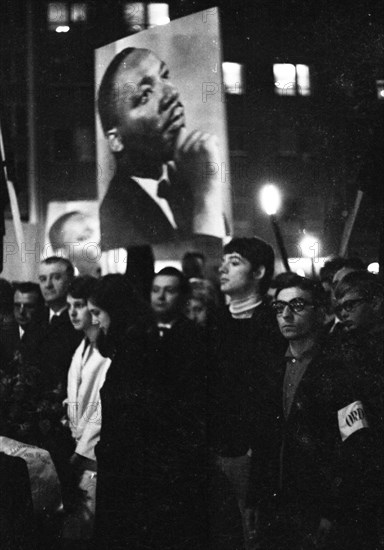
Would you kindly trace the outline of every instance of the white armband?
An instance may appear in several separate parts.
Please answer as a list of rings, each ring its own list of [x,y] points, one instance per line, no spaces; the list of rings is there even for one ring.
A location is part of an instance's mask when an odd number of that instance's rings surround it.
[[[363,405],[361,401],[356,401],[343,408],[338,411],[338,422],[340,434],[343,442],[352,434],[360,429],[369,427],[368,420],[367,420]]]

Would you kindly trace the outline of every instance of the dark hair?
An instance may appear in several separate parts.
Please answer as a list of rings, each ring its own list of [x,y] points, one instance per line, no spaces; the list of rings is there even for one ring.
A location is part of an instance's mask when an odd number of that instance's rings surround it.
[[[58,263],[63,263],[66,267],[67,273],[70,278],[74,277],[74,268],[72,263],[66,258],[65,258],[58,256],[51,256],[41,261],[41,264],[50,265]]]
[[[143,319],[150,317],[150,313],[149,306],[142,300],[124,275],[120,274],[109,274],[97,280],[88,300],[101,309],[107,312],[111,319],[111,324],[108,331],[107,340],[106,344],[109,349],[118,347],[124,339],[127,330]],[[100,351],[104,354],[101,348]]]
[[[68,291],[68,295],[76,299],[84,299],[86,302],[94,290],[97,279],[93,277],[89,276],[80,276],[73,279],[69,286]]]
[[[194,278],[204,278],[203,268],[200,262],[205,263],[205,257],[203,253],[197,252],[188,252],[184,254],[182,261],[182,269],[183,273],[187,279]]]
[[[358,291],[366,300],[371,301],[377,297],[383,298],[384,292],[383,281],[376,275],[365,270],[351,272],[344,276],[337,285],[335,289],[335,298],[338,300],[342,298],[347,293],[354,290]]]
[[[3,314],[11,313],[13,309],[13,297],[14,293],[12,285],[6,279],[0,278],[0,312],[5,313]]]
[[[79,211],[72,211],[61,216],[53,223],[49,230],[48,236],[51,244],[56,250],[63,247],[65,243],[63,240],[63,225],[71,218],[75,215],[84,215]]]
[[[326,293],[321,283],[317,281],[301,276],[295,273],[287,272],[279,275],[277,281],[275,279],[275,299],[277,299],[278,295],[283,289],[292,288],[294,287],[310,293],[315,306],[326,306]]]
[[[367,265],[361,258],[357,257],[352,257],[344,260],[344,264],[342,267],[354,269],[354,270],[359,271],[366,270],[367,266]]]
[[[321,282],[325,282],[332,283],[332,280],[335,273],[345,265],[345,258],[339,257],[334,257],[324,262],[324,264],[319,273]]]
[[[185,297],[190,293],[190,287],[188,281],[184,275],[181,271],[171,266],[167,266],[154,275],[152,280],[152,284],[157,276],[171,276],[177,278],[179,282],[179,287],[181,295]]]
[[[259,282],[259,290],[262,295],[266,294],[270,286],[274,271],[274,266],[275,256],[272,246],[265,241],[256,237],[248,238],[242,237],[244,238],[233,238],[224,248],[223,253],[228,254],[236,252],[248,260],[252,266],[252,271],[257,271],[261,266],[265,266],[265,273],[263,277]]]
[[[43,303],[43,298],[41,292],[40,287],[37,283],[31,282],[27,281],[29,282],[16,282],[13,284],[14,294],[18,291],[18,292],[23,293],[32,293],[36,294],[38,299],[38,303],[44,304]]]
[[[123,61],[134,52],[138,49],[129,47],[124,49],[115,56],[107,68],[104,74],[99,88],[97,104],[101,123],[104,133],[106,133],[118,124],[118,117],[116,111],[116,106],[119,101],[119,97],[123,90],[116,90],[115,83],[115,77]]]

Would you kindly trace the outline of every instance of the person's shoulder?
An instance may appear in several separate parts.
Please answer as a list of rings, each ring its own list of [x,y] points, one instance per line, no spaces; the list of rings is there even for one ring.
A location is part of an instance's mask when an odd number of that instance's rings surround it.
[[[268,301],[264,300],[261,304],[257,306],[252,317],[252,329],[254,334],[257,335],[260,340],[272,345],[275,351],[280,354],[286,350],[287,344],[279,329],[275,313]]]
[[[134,193],[136,191],[140,190],[140,186],[134,181],[130,175],[123,176],[117,173],[111,180],[108,187],[107,191],[101,203],[100,208],[101,213],[105,209],[108,204],[114,202],[120,203],[125,200],[126,195]]]

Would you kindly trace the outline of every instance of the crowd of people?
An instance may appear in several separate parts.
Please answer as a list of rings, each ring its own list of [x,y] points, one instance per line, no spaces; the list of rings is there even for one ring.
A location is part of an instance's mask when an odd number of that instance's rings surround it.
[[[368,272],[361,259],[334,258],[325,263],[317,280],[289,272],[274,274],[275,257],[272,247],[260,238],[235,238],[225,245],[216,281],[206,277],[203,255],[194,251],[184,256],[181,270],[169,266],[152,275],[149,294],[122,274],[109,274],[99,278],[75,275],[71,261],[55,255],[40,262],[38,283],[11,283],[0,279],[0,436],[49,451],[60,481],[63,507],[36,518],[24,460],[0,452],[0,525],[1,549],[36,548],[122,550],[375,550],[384,547],[383,486],[384,462],[384,371],[383,367],[384,289],[380,276]]]

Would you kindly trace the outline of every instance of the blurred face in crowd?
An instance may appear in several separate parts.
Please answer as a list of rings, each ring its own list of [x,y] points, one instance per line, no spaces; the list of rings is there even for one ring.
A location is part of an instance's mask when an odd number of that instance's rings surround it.
[[[39,307],[39,296],[34,292],[29,292],[23,293],[18,290],[16,290],[14,297],[14,316],[17,323],[24,329],[29,325],[33,317],[36,313]]]
[[[64,248],[68,248],[68,255],[73,254],[73,260],[82,259],[90,261],[94,260],[98,257],[99,253],[100,232],[98,227],[97,220],[93,220],[90,216],[85,215],[81,213],[76,213],[63,223],[62,232],[62,240],[64,244]]]
[[[65,305],[68,288],[71,278],[68,273],[66,264],[58,261],[57,263],[47,264],[41,263],[39,269],[39,274],[38,278],[41,291],[46,304],[47,305],[54,310],[59,309]]]
[[[251,263],[240,254],[236,252],[223,255],[222,263],[219,269],[220,277],[220,288],[222,292],[233,298],[237,299],[245,297],[254,292],[257,287],[257,281],[264,275],[265,269],[262,265],[257,272],[253,272]]]
[[[197,298],[191,298],[187,301],[185,313],[186,317],[200,326],[205,326],[207,319],[207,308],[203,302]]]
[[[323,313],[321,309],[313,305],[311,293],[296,287],[282,289],[278,294],[275,301],[275,309],[278,323],[282,335],[289,341],[305,339],[316,334],[322,325],[323,321]],[[276,305],[280,308],[276,310]]]
[[[148,158],[159,157],[159,161],[164,162],[172,159],[174,155],[177,137],[185,122],[184,109],[179,99],[179,93],[171,81],[167,67],[160,59],[149,50],[138,49],[127,57],[120,67],[115,78],[115,86],[117,91],[116,108],[119,122],[117,127],[107,132],[109,143],[113,152],[119,152],[125,149],[131,152],[136,152]]]
[[[335,309],[337,317],[339,318],[345,331],[350,331],[359,328],[365,328],[370,326],[380,319],[378,315],[379,308],[379,304],[377,300],[367,301],[358,290],[351,289],[341,298],[337,300]]]
[[[349,267],[344,267],[340,269],[334,274],[332,281],[332,286],[333,288],[348,274],[352,272],[356,271],[356,269]]]
[[[153,281],[151,291],[151,307],[158,320],[167,321],[172,321],[178,316],[181,310],[183,300],[178,277],[170,275],[157,275]]]
[[[85,331],[91,327],[92,323],[92,317],[90,312],[87,306],[86,300],[79,298],[75,298],[70,295],[67,296],[68,312],[69,316],[72,324],[75,330],[79,330]]]
[[[111,318],[107,311],[100,308],[95,304],[91,301],[88,300],[88,309],[91,314],[93,324],[99,326],[100,330],[106,335],[107,334],[111,324]]]

